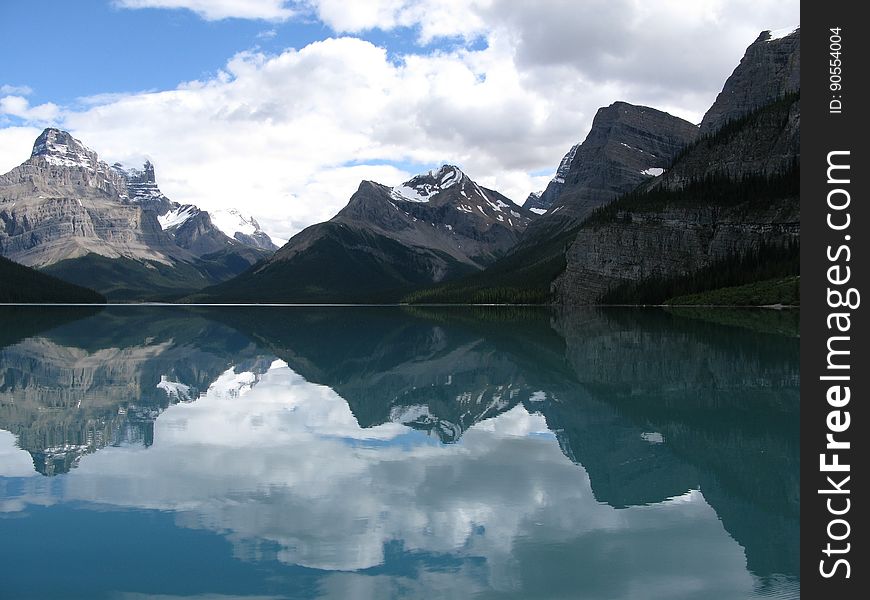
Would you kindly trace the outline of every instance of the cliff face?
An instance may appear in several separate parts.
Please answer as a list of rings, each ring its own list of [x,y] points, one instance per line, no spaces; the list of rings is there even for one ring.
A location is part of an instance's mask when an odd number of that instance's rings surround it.
[[[116,163],[111,167],[67,132],[47,127],[35,141],[31,156],[23,163],[0,177],[0,255],[20,264],[44,270],[68,282],[95,289],[116,299],[146,299],[155,295],[191,291],[232,277],[267,256],[270,252],[261,248],[267,240],[254,240],[254,245],[229,237],[212,222],[208,213],[192,205],[181,205],[168,199],[158,188],[153,164],[147,161],[142,169],[127,169]]]
[[[762,32],[754,43],[750,45],[741,61],[727,81],[714,103],[703,118],[700,128],[701,135],[714,133],[730,120],[734,120],[787,94],[797,92],[800,87],[800,28],[780,38],[769,31]]]
[[[784,199],[775,206],[755,211],[744,206],[724,208],[710,206],[687,209],[677,208],[647,213],[631,213],[630,222],[620,221],[597,227],[584,227],[578,233],[574,242],[567,251],[565,272],[554,282],[555,302],[565,306],[594,304],[606,293],[620,284],[640,282],[651,278],[666,279],[695,272],[721,261],[759,251],[764,246],[785,247],[798,241],[800,236],[798,197]]]
[[[124,257],[170,264],[176,249],[179,259],[188,258],[182,250],[175,248],[171,238],[162,231],[154,214],[127,203],[127,186],[122,175],[98,159],[97,155],[67,133],[54,129],[46,129],[35,141],[31,157],[22,164],[0,178],[0,254],[27,266],[40,267],[91,253],[111,258]]]
[[[543,216],[531,224],[518,247],[529,245],[580,222],[594,210],[660,174],[670,165],[677,153],[696,138],[698,130],[695,125],[656,109],[619,102],[598,110],[589,133],[583,143],[571,149],[560,165],[557,175],[541,196],[547,210]]]
[[[664,173],[611,206],[611,214],[586,220],[566,252],[566,269],[552,284],[555,302],[566,306],[596,303],[607,293],[620,285],[679,278],[729,259],[746,257],[769,247],[790,248],[797,246],[800,235],[799,198],[795,184],[800,153],[800,106],[790,65],[799,63],[798,32],[770,43],[766,32],[752,45],[705,120],[720,125],[686,149]],[[783,89],[786,93],[758,109],[754,104]],[[778,178],[791,184],[778,189],[763,182]],[[773,80],[757,81],[770,73],[773,65],[780,65]],[[730,191],[724,195],[718,192],[727,187]],[[765,187],[758,194],[753,186]]]
[[[794,167],[800,156],[800,102],[794,94],[778,100],[732,124],[729,130],[721,130],[719,136],[710,136],[701,139],[665,173],[648,184],[647,189],[653,189],[658,186],[671,190],[681,189],[692,181],[714,176],[723,176],[733,180],[753,175],[773,176]]]

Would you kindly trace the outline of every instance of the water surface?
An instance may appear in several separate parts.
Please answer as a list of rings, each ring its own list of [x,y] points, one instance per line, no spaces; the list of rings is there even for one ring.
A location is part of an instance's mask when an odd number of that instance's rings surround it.
[[[795,314],[769,311],[666,312],[661,310],[580,311],[561,315],[538,309],[232,308],[117,307],[101,309],[0,309],[0,540],[0,598],[326,598],[341,599],[438,598],[729,599],[798,597],[798,529],[798,345]]]

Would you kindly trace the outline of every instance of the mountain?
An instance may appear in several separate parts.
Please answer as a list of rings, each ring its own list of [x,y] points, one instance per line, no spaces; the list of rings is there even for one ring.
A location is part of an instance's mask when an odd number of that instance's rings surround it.
[[[92,290],[71,284],[28,267],[19,264],[0,256],[0,303],[102,303],[106,301],[105,297]]]
[[[229,282],[191,297],[198,300],[233,301],[317,302],[394,302],[409,290],[481,270],[513,246],[535,215],[497,192],[480,186],[454,165],[445,165],[440,168],[417,176],[394,188],[364,180],[345,207],[329,221],[309,227],[295,236],[269,260]]]
[[[211,224],[208,214],[190,205],[183,207],[165,197],[157,186],[153,165],[146,163],[143,169],[125,169],[119,165],[110,166],[67,132],[48,127],[36,140],[29,159],[0,178],[0,254],[18,263],[39,269],[75,284],[96,289],[114,300],[142,299],[171,295],[204,287],[235,275],[267,256],[268,252],[231,239]]]
[[[744,56],[705,115],[700,126],[701,135],[706,135],[714,133],[729,121],[739,118],[787,94],[798,92],[800,85],[800,41],[799,28],[792,28],[775,32],[765,31],[748,47]]]
[[[787,65],[799,63],[799,29],[781,39],[770,41],[767,31],[753,44],[717,99],[719,105],[727,91],[743,89],[783,90],[782,95],[749,113],[733,112],[733,117],[686,149],[665,174],[594,214],[581,226],[566,253],[566,269],[552,284],[556,302],[567,305],[595,303],[660,303],[676,296],[717,288],[792,277],[799,274],[800,215],[799,210],[800,110],[799,92],[793,92],[793,74],[791,68],[770,72],[770,55],[782,56],[781,50],[788,49]],[[750,106],[742,99],[739,107]],[[779,302],[775,296],[768,303]]]
[[[664,171],[683,148],[697,137],[698,128],[687,121],[655,109],[622,102],[617,102],[598,110],[585,141],[571,148],[560,163],[556,173],[539,200],[540,208],[546,208],[546,213],[530,227],[523,237],[521,247],[580,222],[595,209],[611,201]]]
[[[538,214],[543,214],[550,208],[561,193],[562,189],[565,185],[566,179],[569,175],[572,163],[581,144],[578,143],[571,147],[561,161],[553,178],[542,192],[534,192],[529,195],[523,206]]]
[[[210,211],[212,223],[226,235],[247,245],[269,251],[278,250],[278,246],[273,242],[272,238],[261,229],[259,224],[253,216],[246,216],[236,209],[227,209],[223,210]]]
[[[273,251],[278,249],[268,235],[260,229],[259,225],[253,217],[244,217],[237,209],[232,209],[206,212],[191,204],[181,204],[171,201],[162,193],[157,185],[154,165],[146,160],[142,169],[132,168],[116,163],[111,167],[123,176],[127,184],[129,200],[146,210],[155,211],[162,229],[172,235],[179,246],[200,257],[235,245],[232,240],[255,249]]]
[[[550,297],[550,282],[565,269],[564,252],[577,226],[597,208],[649,181],[664,171],[679,152],[697,137],[697,126],[653,108],[616,102],[597,111],[586,140],[570,149],[560,162],[555,176],[542,194],[530,196],[523,207],[543,214],[531,223],[513,248],[483,271],[435,288],[413,292],[407,299],[414,302],[547,302]]]
[[[750,47],[705,118],[704,135],[699,136],[695,127],[652,109],[617,103],[600,110],[584,143],[578,148],[564,177],[557,177],[548,189],[555,198],[546,213],[529,226],[516,247],[481,273],[406,296],[410,302],[555,302],[565,306],[595,303],[657,303],[696,292],[770,280],[770,304],[792,296],[793,285],[779,285],[795,276],[799,238],[799,205],[800,107],[794,66],[799,64],[799,29],[780,38],[765,32]]]

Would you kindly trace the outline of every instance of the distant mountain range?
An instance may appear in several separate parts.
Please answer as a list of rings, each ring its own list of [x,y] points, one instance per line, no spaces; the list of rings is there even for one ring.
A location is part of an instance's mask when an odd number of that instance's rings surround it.
[[[532,195],[525,204],[546,211],[527,230],[517,245],[483,272],[409,295],[407,299],[416,302],[544,302],[570,306],[597,303],[663,303],[692,295],[692,302],[706,301],[696,293],[730,286],[759,285],[758,293],[748,295],[755,304],[793,303],[799,262],[799,91],[800,29],[776,39],[764,31],[751,46],[698,127],[652,109],[617,103],[600,110],[585,141],[568,152],[552,182],[542,195]],[[785,286],[775,284],[785,278],[793,283]]]
[[[478,185],[457,167],[446,164],[439,169],[419,175],[399,186],[391,188],[375,182],[364,181],[345,207],[329,221],[309,227],[294,237],[268,260],[229,282],[206,290],[192,297],[196,300],[302,302],[393,302],[417,288],[452,279],[464,274],[480,271],[514,246],[535,215],[499,193]]]
[[[93,152],[66,132],[49,127],[36,139],[30,159],[0,178],[0,254],[12,260],[100,292],[114,300],[134,300],[184,294],[233,276],[268,256],[276,247],[252,220],[236,225],[239,214],[223,216],[218,221],[227,229],[226,233],[214,224],[209,214],[192,205],[181,205],[168,199],[158,188],[153,165],[147,161],[142,169],[125,168],[117,164],[110,167]]]
[[[364,180],[344,208],[329,221],[308,227],[278,249],[253,218],[234,210],[209,213],[195,206],[170,201],[159,189],[151,162],[140,169],[106,164],[66,132],[49,128],[37,139],[30,159],[0,178],[0,255],[97,291],[116,301],[163,298],[216,302],[527,302],[565,305],[675,301],[729,286],[761,286],[751,297],[753,303],[794,302],[794,294],[781,295],[781,281],[796,281],[800,227],[798,198],[800,29],[784,36],[763,32],[752,44],[698,127],[657,109],[618,102],[598,110],[586,139],[570,147],[545,190],[529,195],[523,206],[474,182],[456,166],[445,165],[394,187]]]

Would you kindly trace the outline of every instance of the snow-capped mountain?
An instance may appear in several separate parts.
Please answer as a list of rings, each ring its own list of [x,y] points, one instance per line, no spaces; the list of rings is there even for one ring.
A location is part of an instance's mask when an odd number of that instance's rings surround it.
[[[146,161],[141,169],[116,163],[111,167],[123,176],[126,182],[129,201],[156,213],[161,228],[175,236],[182,247],[198,250],[197,254],[205,254],[219,250],[234,240],[252,248],[274,251],[277,247],[252,216],[245,217],[236,209],[205,211],[192,204],[179,204],[168,199],[160,190],[156,180],[155,167],[150,161]],[[199,239],[205,235],[210,241],[205,243]]]
[[[386,193],[387,198],[356,193],[333,220],[351,223],[362,220],[369,224],[403,237],[418,226],[402,227],[392,218],[383,219],[379,214],[388,207],[397,212],[405,222],[410,218],[411,224],[426,223],[453,241],[444,247],[445,251],[458,257],[463,256],[478,264],[487,262],[486,254],[508,248],[514,241],[504,244],[492,237],[476,235],[488,232],[497,235],[503,232],[513,234],[521,232],[535,216],[498,192],[479,186],[457,167],[452,165],[444,165],[440,168],[414,177],[402,184],[391,188],[372,182],[363,182],[360,191],[367,183]],[[418,241],[418,236],[412,236],[412,242]],[[459,251],[464,240],[465,251]],[[478,254],[483,255],[478,259],[474,259]]]
[[[152,163],[148,162],[140,169],[130,169],[118,164],[110,166],[68,132],[47,127],[36,140],[30,158],[0,178],[0,255],[27,266],[39,268],[70,282],[89,287],[118,298],[144,298],[143,294],[177,293],[178,289],[197,289],[235,275],[266,256],[260,246],[250,246],[227,236],[211,224],[208,214],[194,206],[171,202],[158,188]]]
[[[246,216],[236,209],[224,209],[220,210],[210,211],[212,223],[226,235],[247,245],[266,250],[277,250],[278,246],[273,241],[271,237],[261,229],[259,224],[253,216]]]
[[[453,164],[415,176],[394,188],[370,181],[363,181],[346,206],[330,221],[309,227],[295,236],[261,267],[206,296],[215,299],[245,298],[281,301],[350,301],[398,299],[403,290],[447,280],[482,269],[513,246],[535,215],[499,193],[479,185]]]

